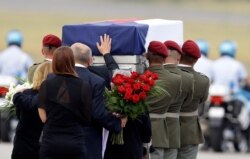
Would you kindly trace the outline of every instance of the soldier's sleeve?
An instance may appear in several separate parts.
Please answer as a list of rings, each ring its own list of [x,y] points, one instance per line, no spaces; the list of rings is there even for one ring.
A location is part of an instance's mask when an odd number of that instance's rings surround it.
[[[201,80],[204,80],[204,88],[205,86],[203,98],[201,99],[200,103],[202,103],[206,101],[208,97],[208,93],[210,84],[210,82],[207,76],[203,75],[203,78],[205,78]]]
[[[39,64],[33,64],[30,68],[29,66],[28,73],[28,82],[31,83],[33,82],[33,79],[34,73],[38,65]]]
[[[184,101],[184,103],[190,103],[192,101],[194,92],[194,82],[193,75],[191,74],[188,75],[189,77],[183,80],[188,80],[188,85],[185,87],[188,87],[189,92],[188,92],[186,97]]]

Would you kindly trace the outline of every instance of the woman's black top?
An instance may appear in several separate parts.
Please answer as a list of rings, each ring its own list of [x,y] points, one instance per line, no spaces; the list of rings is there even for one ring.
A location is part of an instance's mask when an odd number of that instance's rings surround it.
[[[42,131],[43,125],[38,114],[38,109],[37,105],[33,104],[32,101],[33,97],[38,94],[38,91],[36,91],[32,89],[27,89],[22,93],[20,92],[15,94],[13,98],[13,102],[16,107],[16,111],[17,117],[19,120],[16,130],[14,141],[14,144],[12,154],[12,159],[28,158],[37,159],[39,158],[39,139]]]
[[[39,107],[46,109],[47,119],[43,131],[43,135],[40,153],[40,158],[84,158],[86,155],[86,135],[82,128],[90,124],[91,116],[91,106],[92,102],[91,95],[91,91],[89,85],[80,79],[76,77],[69,75],[57,75],[50,79],[45,80],[42,84],[39,93]]]

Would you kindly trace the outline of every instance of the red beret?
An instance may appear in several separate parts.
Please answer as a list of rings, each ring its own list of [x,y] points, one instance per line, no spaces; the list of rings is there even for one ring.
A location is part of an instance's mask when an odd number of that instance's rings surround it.
[[[164,57],[167,57],[168,56],[168,52],[167,48],[162,42],[158,41],[151,41],[149,44],[148,48],[148,52],[149,50],[150,52],[158,54]]]
[[[58,47],[62,45],[62,43],[59,37],[56,36],[51,34],[47,34],[49,35],[44,36],[43,41],[43,46],[51,46]]]
[[[186,41],[185,41],[182,47],[182,51],[184,55],[185,54],[197,59],[201,57],[201,53],[199,48],[197,44],[193,41],[192,40],[188,40]]]
[[[175,50],[179,52],[181,55],[182,53],[182,51],[179,45],[174,41],[168,40],[169,41],[165,41],[164,44],[167,48],[171,50]]]

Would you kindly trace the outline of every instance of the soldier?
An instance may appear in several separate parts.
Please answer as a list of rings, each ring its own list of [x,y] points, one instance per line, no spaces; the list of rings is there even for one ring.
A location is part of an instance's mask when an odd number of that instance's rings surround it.
[[[166,46],[162,43],[157,41],[150,42],[146,56],[149,62],[149,66],[148,70],[157,73],[159,76],[159,81],[157,81],[157,84],[164,88],[168,93],[163,96],[159,97],[153,96],[148,97],[149,111],[151,120],[152,130],[152,144],[155,149],[155,151],[150,154],[152,159],[165,159],[168,153],[167,153],[169,145],[169,130],[166,124],[166,117],[171,116],[178,117],[178,115],[173,113],[168,113],[169,106],[172,101],[172,99],[176,99],[180,90],[180,87],[176,86],[171,77],[172,76],[176,76],[165,69],[164,69],[163,65],[168,54]],[[172,91],[172,87],[175,87],[176,91]],[[177,79],[178,75],[177,77],[174,79]]]
[[[195,71],[193,68],[194,65],[200,57],[201,55],[199,48],[195,42],[191,40],[188,40],[183,44],[182,49],[183,54],[181,57],[179,68],[182,70],[193,74],[194,82],[194,91],[192,100],[190,104],[182,106],[180,112],[181,140],[181,148],[178,149],[177,159],[196,159],[198,150],[198,144],[204,143],[204,139],[199,122],[198,115],[198,106],[205,102],[208,96],[209,82],[208,77],[200,73]]]
[[[28,80],[31,84],[32,82],[34,73],[39,64],[46,62],[51,62],[53,57],[53,54],[56,49],[56,48],[60,47],[62,43],[60,38],[54,35],[50,34],[49,34],[45,36],[44,37],[42,41],[42,45],[43,45],[42,49],[42,53],[44,57],[44,58],[43,62],[33,64],[29,69],[28,72]]]
[[[179,113],[182,105],[186,105],[190,103],[192,99],[193,91],[193,75],[187,72],[183,71],[182,71],[177,67],[177,63],[178,65],[181,58],[182,52],[182,51],[180,47],[176,42],[172,41],[168,41],[164,42],[165,45],[168,49],[168,56],[165,61],[164,68],[174,74],[174,75],[170,76],[173,80],[174,82],[173,81],[171,85],[172,87],[174,83],[176,86],[181,86],[181,92],[178,97],[178,98],[172,101],[169,107],[168,112],[172,114],[176,114],[179,116],[177,117],[170,117],[170,116],[166,118],[166,125],[169,131],[169,145],[167,153],[168,159],[176,159],[177,157],[177,149],[180,148],[180,134]],[[177,91],[177,89],[173,87],[172,91]],[[175,79],[174,80],[175,77],[179,77]]]

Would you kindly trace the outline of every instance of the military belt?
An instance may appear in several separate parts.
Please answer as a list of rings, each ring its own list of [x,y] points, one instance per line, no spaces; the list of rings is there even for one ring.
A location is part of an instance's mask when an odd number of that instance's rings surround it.
[[[194,116],[198,116],[198,110],[196,110],[192,112],[180,112],[180,116],[189,117]]]
[[[171,113],[167,112],[163,114],[149,113],[151,114],[149,114],[151,118],[164,118],[168,117],[173,118],[179,118],[179,113]]]

